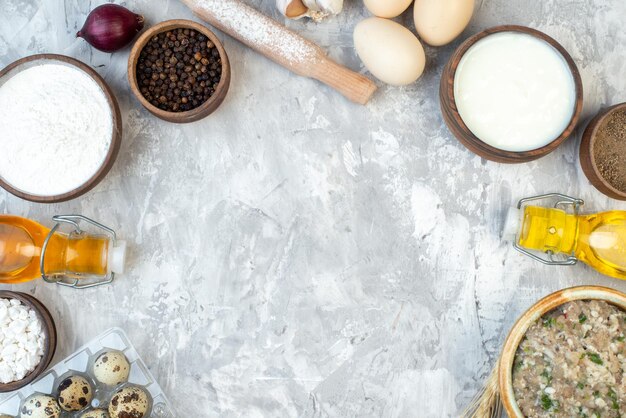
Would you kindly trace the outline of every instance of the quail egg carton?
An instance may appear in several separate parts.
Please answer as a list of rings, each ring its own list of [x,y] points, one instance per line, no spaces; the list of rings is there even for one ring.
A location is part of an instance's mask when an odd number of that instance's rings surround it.
[[[111,328],[82,347],[47,371],[37,380],[21,389],[0,403],[0,415],[7,414],[18,418],[20,409],[27,398],[34,394],[50,395],[56,398],[58,394],[57,389],[60,383],[69,376],[78,375],[84,377],[91,383],[95,394],[89,407],[107,409],[109,401],[116,391],[127,386],[136,386],[145,390],[151,398],[149,412],[146,418],[174,418],[169,401],[128,338],[124,331],[118,328]],[[130,371],[128,382],[113,387],[104,385],[98,382],[93,375],[93,365],[97,357],[105,351],[118,351],[124,354],[130,364]],[[78,418],[91,408],[87,407],[79,412],[61,412],[60,418]]]

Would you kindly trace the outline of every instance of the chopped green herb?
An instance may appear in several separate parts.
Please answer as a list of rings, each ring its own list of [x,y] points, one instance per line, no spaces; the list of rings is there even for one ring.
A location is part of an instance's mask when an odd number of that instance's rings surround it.
[[[543,322],[543,326],[547,328],[551,328],[556,323],[555,318],[551,317],[547,318],[544,318],[542,324]]]
[[[549,371],[546,369],[545,368],[541,374],[541,376],[545,378],[548,386],[551,384],[553,378]]]
[[[582,389],[580,390],[584,389],[585,385],[581,382],[580,381],[577,385],[577,388]]]
[[[597,353],[586,353],[587,357],[594,363],[599,365],[603,365],[603,361]]]
[[[578,318],[579,318],[579,323],[582,324],[587,321],[588,317],[583,313],[581,313]]]
[[[622,335],[623,336],[617,337],[617,341],[622,342],[624,342],[626,339],[626,337]]]
[[[611,405],[613,409],[617,410],[619,409],[619,405],[617,397],[617,393],[611,388],[608,389],[607,395],[612,402],[612,405]]]
[[[551,409],[553,405],[553,403],[551,399],[548,395],[544,393],[541,398],[541,404],[543,409],[547,411]]]
[[[596,390],[596,391],[593,392],[593,396],[596,398],[598,398],[600,396],[600,392]]]

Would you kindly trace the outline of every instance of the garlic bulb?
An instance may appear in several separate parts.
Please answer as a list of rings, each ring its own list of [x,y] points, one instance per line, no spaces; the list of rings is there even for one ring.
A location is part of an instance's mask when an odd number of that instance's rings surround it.
[[[291,19],[299,19],[303,17],[308,17],[314,20],[318,21],[330,15],[335,15],[340,13],[343,8],[343,0],[276,0],[278,8],[282,14]]]

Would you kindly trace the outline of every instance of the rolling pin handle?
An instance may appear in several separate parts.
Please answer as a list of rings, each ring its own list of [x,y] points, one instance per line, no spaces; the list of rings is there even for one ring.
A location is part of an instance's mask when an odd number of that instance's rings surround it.
[[[311,77],[324,83],[338,91],[350,100],[361,105],[365,105],[371,98],[377,88],[376,84],[370,79],[343,66],[338,64],[329,58],[323,56],[317,64],[313,66]]]

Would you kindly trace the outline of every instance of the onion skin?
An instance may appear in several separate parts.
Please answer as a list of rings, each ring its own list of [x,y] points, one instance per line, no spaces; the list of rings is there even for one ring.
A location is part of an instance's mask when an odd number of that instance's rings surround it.
[[[76,36],[84,39],[93,47],[101,51],[111,53],[119,50],[127,46],[144,27],[144,20],[143,16],[136,14],[121,6],[114,4],[105,4],[95,8],[88,16],[82,28]]]

